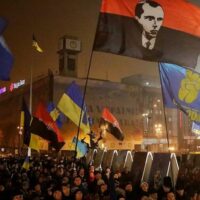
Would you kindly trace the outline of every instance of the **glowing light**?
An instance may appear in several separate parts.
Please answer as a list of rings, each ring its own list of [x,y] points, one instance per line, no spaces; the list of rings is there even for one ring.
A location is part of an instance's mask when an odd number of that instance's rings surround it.
[[[7,91],[10,92],[11,92],[16,89],[24,85],[25,85],[25,80],[20,80],[20,81],[13,83],[11,83],[8,87],[4,87],[0,88],[0,95],[7,92]]]
[[[19,126],[17,127],[19,135],[22,135],[23,131],[23,127],[21,126]]]
[[[146,113],[143,113],[142,116],[144,117],[146,117],[150,114]]]
[[[172,146],[168,148],[170,151],[174,151],[176,149],[174,148],[176,147]]]
[[[154,126],[156,134],[160,134],[158,135],[162,134],[162,124],[155,124]]]
[[[2,87],[1,89],[0,87],[0,94],[2,94],[6,92],[6,90],[7,92],[6,87]]]

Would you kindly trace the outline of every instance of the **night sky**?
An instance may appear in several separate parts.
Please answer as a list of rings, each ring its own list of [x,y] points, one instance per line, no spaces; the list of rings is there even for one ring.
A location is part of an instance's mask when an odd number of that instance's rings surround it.
[[[48,68],[52,69],[54,72],[58,70],[58,57],[57,53],[58,39],[65,34],[75,36],[79,38],[83,41],[84,49],[91,50],[92,41],[94,36],[94,32],[96,24],[99,7],[98,0],[45,0],[2,0],[0,3],[0,16],[4,17],[8,22],[8,26],[3,34],[10,49],[15,57],[15,61],[10,80],[15,81],[26,78],[28,81],[30,73],[30,66],[32,66],[34,70],[34,75],[35,77],[42,74],[47,74]],[[32,36],[33,32],[44,51],[43,55],[32,50]],[[1,81],[0,86],[7,83]]]
[[[11,81],[14,82],[24,78],[29,82],[30,72],[30,67],[32,66],[34,70],[34,77],[47,74],[48,68],[52,69],[54,72],[58,71],[58,56],[57,52],[58,40],[63,35],[69,35],[78,37],[82,42],[82,51],[78,59],[79,72],[78,73],[80,77],[85,77],[88,66],[97,23],[100,4],[100,0],[0,0],[0,16],[4,17],[8,22],[8,26],[3,35],[15,58],[14,66],[11,75]],[[109,79],[109,69],[103,71],[101,65],[104,66],[102,62],[99,67],[95,69],[90,73],[95,77],[100,78],[105,76]],[[43,55],[33,51],[32,46],[32,36],[33,32],[44,51]],[[124,65],[142,65],[144,61],[139,61],[135,59],[125,58],[119,58]],[[156,72],[152,63],[145,62],[150,66],[146,71],[153,74]],[[126,67],[123,66],[121,73],[126,75]],[[0,87],[10,83],[0,81]],[[200,0],[191,0],[191,2],[195,2],[200,6]],[[113,74],[111,75],[117,80],[118,77]],[[102,60],[98,55],[96,60]],[[106,54],[106,58],[110,57]],[[136,70],[143,70],[141,68]]]

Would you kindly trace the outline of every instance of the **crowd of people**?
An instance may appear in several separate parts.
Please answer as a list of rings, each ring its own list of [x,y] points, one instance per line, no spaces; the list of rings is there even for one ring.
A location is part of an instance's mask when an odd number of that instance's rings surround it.
[[[181,171],[177,183],[174,188],[170,177],[163,177],[162,180],[155,179],[156,183],[151,186],[147,182],[143,182],[136,184],[132,182],[132,173],[126,169],[119,171],[118,170],[114,171],[108,167],[103,170],[98,170],[91,164],[86,165],[86,159],[84,158],[78,160],[71,158],[59,157],[61,158],[46,156],[30,157],[30,168],[27,170],[22,167],[24,160],[22,157],[9,157],[0,159],[0,200],[80,200],[157,200],[200,200],[200,168],[197,168],[193,171]]]

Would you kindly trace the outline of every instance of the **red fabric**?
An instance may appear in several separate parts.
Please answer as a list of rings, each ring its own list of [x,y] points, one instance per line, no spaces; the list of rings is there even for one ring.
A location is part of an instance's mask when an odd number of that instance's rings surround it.
[[[56,134],[57,134],[58,142],[63,142],[64,140],[59,130],[59,129],[56,124],[55,121],[54,122],[47,110],[44,104],[45,103],[42,103],[40,102],[37,107],[36,109],[35,116],[36,117],[40,119],[42,121],[48,126],[53,129]]]
[[[173,29],[188,33],[196,36],[200,37],[200,8],[191,3],[190,3],[185,0],[154,0],[157,2],[161,5],[164,11],[164,19],[163,26]],[[102,0],[101,12],[103,13],[107,13],[125,16],[130,17],[134,17],[134,10],[136,5],[139,0]]]
[[[108,109],[109,108],[104,108],[102,113],[102,117],[105,121],[109,122],[115,127],[116,127],[122,132],[118,122],[117,120]]]

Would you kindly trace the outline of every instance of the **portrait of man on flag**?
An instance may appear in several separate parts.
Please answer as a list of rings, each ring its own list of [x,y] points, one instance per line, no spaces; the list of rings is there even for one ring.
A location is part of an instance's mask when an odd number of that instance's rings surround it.
[[[156,38],[161,27],[163,22],[164,16],[164,12],[160,4],[159,4],[155,1],[144,1],[137,3],[137,4],[135,8],[135,17],[139,24],[141,25],[142,29],[141,39],[142,45],[145,49],[146,48],[150,50],[153,50],[155,46],[156,40]]]
[[[166,62],[189,67],[195,67],[197,63],[197,59],[200,53],[200,32],[198,28],[200,23],[199,14],[200,16],[200,11],[199,7],[184,0],[164,1],[166,0],[150,0],[146,1],[130,0],[103,0],[101,7],[98,26],[95,39],[94,50],[106,52],[155,62]],[[178,10],[173,8],[178,6]]]

